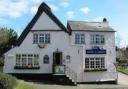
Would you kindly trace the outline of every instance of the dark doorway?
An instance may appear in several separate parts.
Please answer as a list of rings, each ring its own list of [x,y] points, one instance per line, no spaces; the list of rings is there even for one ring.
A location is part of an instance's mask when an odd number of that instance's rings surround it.
[[[62,52],[54,52],[53,55],[53,63],[56,65],[61,65],[62,63]]]

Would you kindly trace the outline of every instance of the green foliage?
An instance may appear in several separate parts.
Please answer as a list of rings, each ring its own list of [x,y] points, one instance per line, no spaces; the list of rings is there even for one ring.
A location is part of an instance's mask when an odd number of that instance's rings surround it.
[[[17,34],[13,29],[1,28],[0,31],[0,56],[1,56],[13,46],[15,46],[15,44],[17,40],[18,35]]]
[[[16,78],[11,76],[12,75],[3,74],[5,73],[0,73],[0,84],[3,88],[4,89],[14,89],[14,88],[17,83],[17,82]]]
[[[26,83],[23,83],[19,82],[16,87],[15,89],[33,89],[35,88],[31,85]]]
[[[0,59],[0,67],[4,66],[4,58],[2,56]]]
[[[116,69],[120,72],[121,72],[128,75],[128,67],[117,66],[119,67]]]

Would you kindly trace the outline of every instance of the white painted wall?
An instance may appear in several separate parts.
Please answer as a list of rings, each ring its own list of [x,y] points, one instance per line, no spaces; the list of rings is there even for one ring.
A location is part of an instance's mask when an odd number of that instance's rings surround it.
[[[79,77],[82,77],[82,80],[80,81],[85,82],[89,82],[100,81],[115,80],[117,77],[116,69],[114,65],[115,62],[116,64],[116,59],[115,44],[115,37],[114,32],[110,33],[112,32],[84,32],[74,31],[72,34],[72,35],[71,39],[73,46],[75,42],[75,34],[78,33],[83,33],[81,34],[85,33],[86,44],[84,45],[83,46],[83,58],[81,64],[80,62],[81,66],[83,62],[82,71],[82,75]],[[93,47],[91,46],[95,46],[97,45],[91,45],[90,42],[90,34],[96,34],[94,33],[99,34],[103,34],[105,37],[105,44],[103,45],[98,45],[98,46],[102,47],[107,50],[107,54],[100,54],[94,55],[96,54],[89,55],[91,54],[86,54],[85,51],[86,49],[90,49]],[[105,57],[105,66],[107,70],[108,71],[94,72],[84,72],[85,64],[85,58],[88,57]]]
[[[56,24],[54,23],[56,22],[52,21],[50,17],[44,12],[42,14],[33,27],[32,30],[60,30],[59,26]]]

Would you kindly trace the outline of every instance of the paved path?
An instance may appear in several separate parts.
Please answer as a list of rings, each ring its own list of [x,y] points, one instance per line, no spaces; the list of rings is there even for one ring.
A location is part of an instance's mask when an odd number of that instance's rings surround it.
[[[66,86],[62,85],[50,84],[37,83],[33,83],[35,87],[35,89],[128,89],[128,75],[127,75],[120,73],[118,74],[119,78],[119,83],[118,81],[119,84],[118,85],[114,84],[78,84],[78,86],[68,86],[64,85]]]
[[[128,85],[128,75],[126,75],[122,73],[118,73],[118,81],[119,79],[118,83],[122,85]]]

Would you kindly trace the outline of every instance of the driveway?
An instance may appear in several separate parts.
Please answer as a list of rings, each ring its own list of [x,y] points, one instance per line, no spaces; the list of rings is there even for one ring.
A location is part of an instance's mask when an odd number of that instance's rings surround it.
[[[51,84],[37,83],[33,83],[33,84],[35,87],[35,89],[128,89],[128,75],[122,74],[123,73],[118,73],[118,77],[119,81],[118,80],[118,85],[114,84],[78,84],[78,86],[71,86],[61,85]]]

